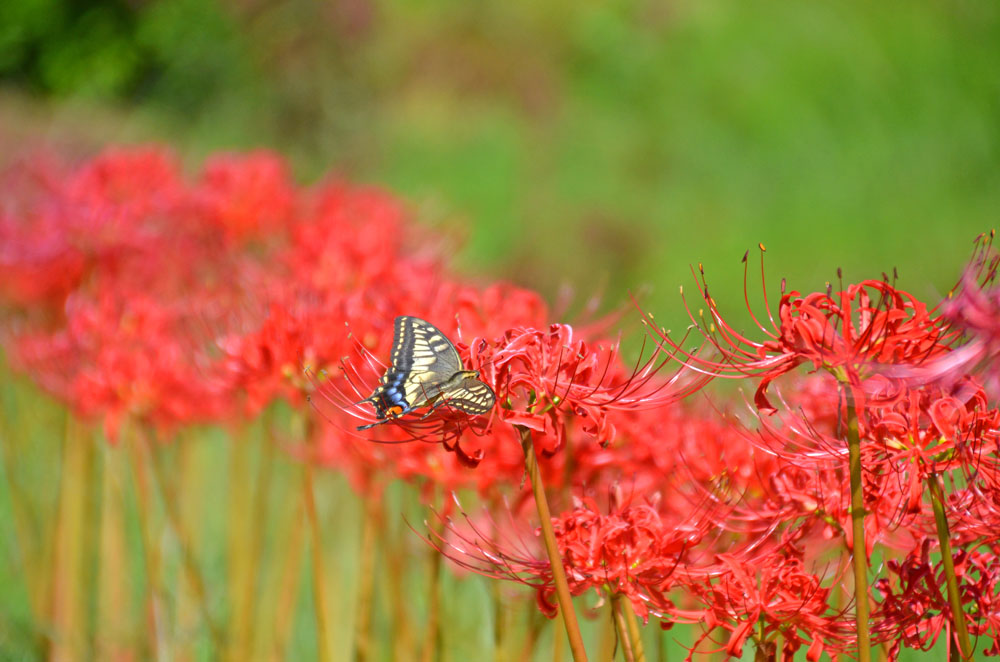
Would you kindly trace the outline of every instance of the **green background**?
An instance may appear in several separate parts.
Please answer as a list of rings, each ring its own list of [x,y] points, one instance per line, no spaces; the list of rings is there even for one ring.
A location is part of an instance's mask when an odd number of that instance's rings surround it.
[[[1000,192],[1000,6],[992,2],[567,2],[337,2],[160,0],[148,2],[16,0],[0,4],[0,79],[4,83],[2,129],[11,154],[36,142],[65,142],[82,152],[109,141],[169,140],[193,167],[211,150],[271,147],[288,156],[302,182],[331,171],[384,186],[409,200],[420,219],[456,234],[459,265],[483,277],[503,276],[552,295],[568,284],[580,299],[601,290],[610,306],[632,291],[650,291],[642,301],[661,316],[678,319],[677,285],[691,284],[689,264],[705,263],[717,298],[724,301],[741,289],[740,259],[746,249],[766,244],[770,277],[802,290],[821,289],[840,266],[850,281],[899,270],[902,285],[932,300],[952,286],[977,234],[994,226]]]

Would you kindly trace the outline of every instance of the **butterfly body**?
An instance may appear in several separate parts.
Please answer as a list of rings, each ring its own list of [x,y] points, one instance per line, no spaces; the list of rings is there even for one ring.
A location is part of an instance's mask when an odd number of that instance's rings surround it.
[[[377,422],[357,428],[362,430],[384,423],[426,406],[437,407],[444,404],[470,414],[484,414],[493,407],[495,396],[490,387],[478,379],[478,371],[465,370],[458,353],[453,345],[436,327],[421,319],[410,316],[400,316],[395,319],[391,366],[382,377],[379,385],[371,396],[363,401],[374,405]]]

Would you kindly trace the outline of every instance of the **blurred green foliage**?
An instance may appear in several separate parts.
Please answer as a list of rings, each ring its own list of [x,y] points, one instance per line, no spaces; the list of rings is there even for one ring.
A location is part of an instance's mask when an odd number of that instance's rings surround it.
[[[460,263],[510,277],[549,293],[569,282],[583,298],[606,282],[611,302],[646,284],[655,288],[646,305],[678,320],[677,285],[690,284],[689,263],[705,263],[718,299],[736,298],[741,286],[739,257],[762,241],[771,251],[769,273],[800,289],[822,288],[840,265],[850,281],[899,268],[905,286],[933,299],[955,281],[973,236],[993,225],[1000,196],[1000,5],[984,2],[847,2],[830,5],[765,1],[477,3],[339,0],[335,2],[154,0],[149,2],[14,0],[0,6],[0,75],[37,95],[107,101],[143,120],[142,139],[169,138],[194,159],[213,149],[270,146],[288,154],[306,179],[332,168],[406,194],[430,221],[468,228]]]

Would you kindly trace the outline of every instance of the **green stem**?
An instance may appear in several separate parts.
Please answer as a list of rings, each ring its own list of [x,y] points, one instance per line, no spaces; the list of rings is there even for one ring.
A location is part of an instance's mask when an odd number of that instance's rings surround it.
[[[167,471],[163,466],[162,457],[146,434],[140,432],[133,448],[136,455],[136,468],[143,473],[142,480],[155,490],[163,503],[167,523],[174,533],[180,554],[181,566],[194,593],[211,640],[214,654],[220,654],[225,650],[223,634],[215,622],[210,610],[207,589],[196,558],[191,537],[182,520],[176,499],[167,493]],[[146,453],[152,468],[152,476],[146,476]]]
[[[60,484],[59,505],[52,573],[51,616],[53,635],[50,641],[49,660],[72,660],[86,655],[86,609],[84,579],[84,543],[88,477],[90,473],[91,453],[90,439],[84,435],[71,415],[67,420]]]
[[[428,600],[427,619],[424,639],[421,652],[421,662],[434,662],[440,658],[441,638],[442,633],[440,616],[441,606],[440,578],[443,560],[443,555],[437,550],[432,547],[429,551]],[[443,523],[439,519],[432,524],[436,535],[443,535],[444,528]]]
[[[551,516],[530,429],[520,426],[515,426],[519,432],[524,453],[526,471],[531,483],[544,541],[551,567],[558,601],[574,661],[583,662],[587,659],[562,560],[560,556],[551,521]]]
[[[935,519],[945,574],[948,598],[952,614],[952,620],[961,656],[965,660],[971,660],[973,652],[971,646],[964,612],[962,608],[958,584],[953,561],[949,527],[944,508],[944,497],[939,476],[935,473],[931,473],[928,479],[932,505]]]
[[[856,614],[856,624],[858,640],[858,662],[871,662],[869,622],[868,584],[867,573],[868,567],[864,526],[864,509],[859,426],[853,398],[848,388],[847,393],[847,434],[851,491],[851,510],[853,541],[853,560]]]
[[[323,555],[322,540],[314,493],[312,459],[308,458],[305,462],[303,469],[303,495],[308,524],[312,539],[311,554],[312,562],[312,576],[315,606],[319,658],[320,662],[329,662],[333,659],[328,624],[328,606],[325,588],[325,575],[323,563]]]
[[[626,622],[626,617],[622,603],[622,594],[615,592],[611,598],[611,605],[615,624],[622,650],[625,662],[637,662],[638,659],[635,654],[629,628]]]
[[[504,615],[504,607],[500,590],[500,581],[495,580],[490,583],[490,592],[493,614],[493,638],[494,662],[500,662],[505,659],[503,643],[504,643],[503,635],[505,622]]]
[[[377,550],[377,533],[381,528],[381,511],[380,502],[375,493],[364,497],[362,532],[361,537],[359,580],[357,600],[357,612],[355,650],[355,662],[365,662],[371,657],[372,645],[372,623],[375,581],[375,570]]]
[[[303,544],[306,528],[301,525],[305,508],[305,496],[297,499],[293,507],[286,510],[289,524],[278,539],[277,558],[276,563],[280,569],[273,592],[277,594],[270,645],[263,647],[268,659],[276,661],[288,659],[287,646],[293,628],[303,553]]]
[[[625,597],[621,605],[623,614],[624,614],[629,635],[632,645],[636,662],[645,662],[646,659],[637,617],[634,612],[631,601]]]
[[[140,537],[147,581],[149,622],[151,645],[150,658],[157,660],[167,659],[162,620],[163,609],[162,605],[164,592],[162,585],[160,558],[154,541],[153,528],[153,506],[150,491],[150,479],[144,458],[139,447],[144,442],[130,435],[123,440],[127,448],[135,485],[139,514]]]

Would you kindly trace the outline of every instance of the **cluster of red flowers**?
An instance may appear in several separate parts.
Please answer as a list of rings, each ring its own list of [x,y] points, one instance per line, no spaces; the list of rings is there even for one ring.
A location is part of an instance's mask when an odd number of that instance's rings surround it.
[[[332,180],[304,188],[293,183],[281,158],[266,153],[215,157],[190,179],[164,149],[112,150],[73,169],[40,160],[13,168],[0,178],[0,290],[11,362],[83,416],[102,419],[112,440],[124,419],[162,429],[251,417],[279,398],[320,414],[304,456],[337,467],[361,487],[384,477],[415,481],[431,490],[473,489],[485,506],[487,526],[467,514],[430,540],[459,565],[533,586],[544,611],[555,613],[553,569],[523,511],[524,434],[543,454],[542,470],[557,508],[552,523],[572,593],[624,596],[644,620],[699,623],[706,629],[697,645],[739,655],[749,640],[768,655],[851,651],[857,642],[855,599],[873,606],[871,632],[894,656],[901,646],[926,647],[963,617],[972,635],[1000,637],[996,530],[1000,531],[999,413],[986,360],[996,354],[1000,323],[994,261],[985,242],[961,290],[940,308],[930,307],[884,278],[803,295],[783,287],[776,312],[752,317],[758,330],[747,335],[726,321],[699,274],[700,313],[690,318],[702,341],[694,350],[645,318],[655,351],[627,363],[605,320],[574,326],[560,322],[536,293],[507,284],[475,285],[447,270],[442,240],[409,221],[402,206],[386,194]],[[420,411],[358,433],[356,425],[375,422],[367,398],[385,370],[397,314],[426,318],[453,340],[463,362],[494,390],[498,405],[478,418],[443,405],[425,419]],[[889,560],[874,586],[855,587],[847,575],[854,548],[848,438],[859,438],[866,559],[877,547]],[[718,377],[756,381],[751,403],[678,402]],[[963,615],[954,613],[943,588],[938,504],[949,524]],[[933,500],[943,485],[950,492],[942,504]]]

